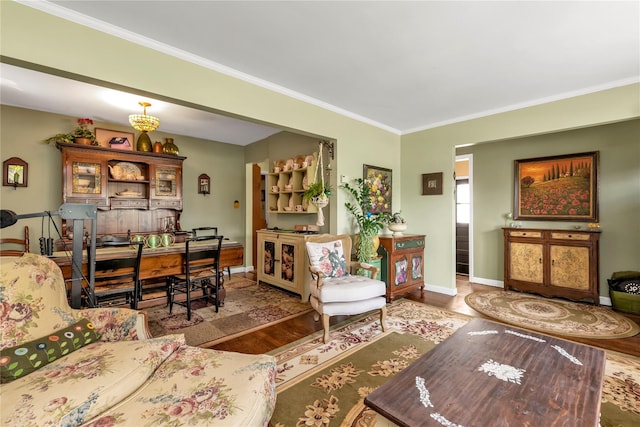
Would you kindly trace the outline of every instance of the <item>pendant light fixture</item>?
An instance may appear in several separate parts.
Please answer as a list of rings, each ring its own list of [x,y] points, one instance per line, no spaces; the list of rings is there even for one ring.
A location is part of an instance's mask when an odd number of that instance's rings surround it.
[[[139,105],[143,107],[143,115],[135,114],[129,115],[129,121],[133,128],[141,132],[141,133],[138,139],[136,147],[138,151],[152,152],[152,144],[150,138],[147,133],[155,130],[159,127],[160,121],[157,117],[147,115],[146,108],[151,106],[150,103],[140,101]]]

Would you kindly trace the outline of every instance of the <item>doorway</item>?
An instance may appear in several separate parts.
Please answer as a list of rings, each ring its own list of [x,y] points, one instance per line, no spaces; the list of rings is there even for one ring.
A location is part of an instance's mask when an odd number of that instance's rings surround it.
[[[456,156],[455,173],[456,187],[455,196],[456,210],[455,208],[456,222],[456,274],[470,276],[472,272],[472,218],[473,218],[472,211],[472,155]]]

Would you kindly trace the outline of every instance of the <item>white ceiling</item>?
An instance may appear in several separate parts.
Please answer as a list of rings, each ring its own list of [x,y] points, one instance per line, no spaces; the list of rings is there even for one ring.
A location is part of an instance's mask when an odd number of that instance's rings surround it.
[[[615,87],[640,81],[640,1],[412,1],[81,1],[18,1],[22,3],[194,62],[401,134],[472,118]],[[162,110],[171,106],[152,101],[154,105],[148,112],[163,119],[162,130],[186,135],[202,121],[204,134],[191,135],[244,145],[269,135],[277,130],[234,120],[221,122],[221,126],[211,126],[211,120],[220,121],[224,118],[196,110],[168,114]],[[5,75],[7,65],[2,65],[2,102],[34,108],[50,102],[22,90],[10,92],[4,78],[13,77],[16,87],[25,71]],[[98,97],[87,96],[87,86],[80,91],[96,110],[95,118],[116,122],[106,108],[98,110]],[[77,116],[86,113],[62,111],[55,105],[57,112]],[[227,126],[228,136],[215,133]],[[48,82],[43,86],[31,81],[32,86],[52,88]],[[131,113],[117,110],[118,118]],[[67,86],[66,94],[76,92]],[[174,117],[183,123],[170,123]],[[48,89],[39,95],[53,92]]]

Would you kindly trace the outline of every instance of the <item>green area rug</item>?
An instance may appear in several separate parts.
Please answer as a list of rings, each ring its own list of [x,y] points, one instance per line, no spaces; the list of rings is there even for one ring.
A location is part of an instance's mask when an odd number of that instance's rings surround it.
[[[364,405],[364,398],[374,389],[452,334],[472,318],[466,316],[423,304],[405,300],[399,300],[388,306],[387,325],[389,331],[382,333],[377,313],[355,317],[352,321],[332,327],[329,343],[322,343],[322,333],[318,332],[297,342],[270,352],[277,358],[277,399],[275,411],[270,423],[271,427],[308,426],[350,426],[355,427],[386,426],[391,424]],[[600,425],[606,427],[640,425],[640,359],[607,351],[607,357]]]
[[[630,319],[608,308],[589,304],[541,297],[525,293],[499,290],[473,292],[465,297],[465,302],[475,310],[489,317],[521,327],[550,334],[598,339],[623,338],[633,336],[640,332],[640,327]]]
[[[169,314],[168,306],[162,305],[146,309],[149,319],[149,328],[154,337],[170,334],[184,334],[187,344],[194,346],[208,347],[227,340],[283,321],[313,310],[310,304],[301,302],[300,297],[270,286],[258,283],[249,279],[232,277],[231,280],[225,282],[226,296],[224,303],[216,314],[213,304],[206,305],[204,300],[193,301],[191,321],[187,320],[185,307],[174,304],[172,314]]]

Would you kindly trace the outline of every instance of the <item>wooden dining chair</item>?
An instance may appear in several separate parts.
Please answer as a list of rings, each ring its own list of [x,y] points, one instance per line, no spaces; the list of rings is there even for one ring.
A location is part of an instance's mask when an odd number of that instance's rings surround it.
[[[30,252],[29,247],[29,230],[28,226],[24,226],[24,239],[14,238],[0,238],[0,256],[20,256],[26,253]]]
[[[221,245],[224,236],[202,236],[188,238],[185,243],[184,274],[167,276],[167,293],[169,305],[169,313],[172,313],[173,304],[177,304],[185,306],[187,310],[187,320],[191,320],[192,309],[191,304],[194,300],[205,299],[206,303],[210,301],[214,303],[216,313],[221,305],[220,284],[220,276],[219,272]],[[176,294],[186,294],[185,300],[175,300]],[[206,244],[206,250],[201,247],[197,248],[193,246],[200,246]],[[195,296],[191,294],[202,291]]]
[[[102,307],[114,305],[127,304],[133,309],[138,309],[138,303],[142,298],[141,282],[139,278],[140,272],[140,265],[143,243],[139,242],[106,241],[101,243],[100,247],[107,248],[126,248],[133,247],[134,251],[127,251],[126,255],[115,258],[95,261],[94,288],[89,291],[90,307]]]
[[[193,237],[198,237],[199,233],[201,235],[218,235],[218,227],[199,227],[197,228],[193,228],[191,233]],[[231,279],[231,275],[230,266],[227,266],[227,268],[228,278]],[[224,239],[227,240],[229,239]]]

